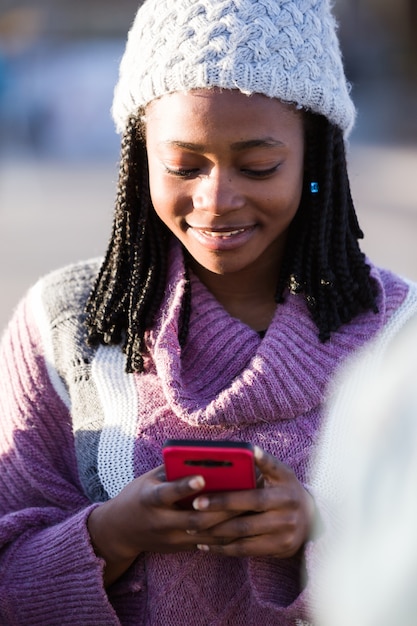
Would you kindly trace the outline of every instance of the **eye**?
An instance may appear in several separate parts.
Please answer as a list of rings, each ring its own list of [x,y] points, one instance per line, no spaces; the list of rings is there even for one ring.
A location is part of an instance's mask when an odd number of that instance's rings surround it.
[[[246,168],[241,170],[244,174],[250,177],[255,178],[266,178],[271,175],[275,173],[279,168],[281,164],[277,164],[270,168],[262,170],[258,170],[248,169]]]
[[[175,176],[181,178],[190,178],[194,176],[198,173],[198,169],[196,168],[192,168],[188,169],[182,168],[175,169],[169,168],[165,165],[164,167],[166,172],[170,175]]]

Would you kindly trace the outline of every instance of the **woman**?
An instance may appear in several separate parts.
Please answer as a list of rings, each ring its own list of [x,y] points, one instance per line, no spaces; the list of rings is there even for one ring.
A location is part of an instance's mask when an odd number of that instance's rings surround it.
[[[307,485],[307,471],[319,430],[326,385],[340,363],[377,333],[401,307],[411,289],[408,283],[367,263],[356,242],[361,235],[349,190],[344,142],[354,122],[354,109],[343,72],[333,17],[325,0],[200,0],[148,0],[140,7],[128,39],[113,107],[116,126],[123,133],[120,176],[112,237],[103,263],[86,262],[51,274],[30,290],[3,339],[1,388],[2,473],[9,486],[0,496],[2,553],[1,616],[12,623],[177,624],[299,624],[311,621],[308,576],[313,576],[317,552],[310,537],[315,514],[326,522],[326,506]],[[261,488],[199,496],[205,482],[200,475],[167,483],[162,464],[162,446],[167,438],[246,441],[254,446]],[[179,504],[184,497],[193,498],[193,508],[185,511]]]

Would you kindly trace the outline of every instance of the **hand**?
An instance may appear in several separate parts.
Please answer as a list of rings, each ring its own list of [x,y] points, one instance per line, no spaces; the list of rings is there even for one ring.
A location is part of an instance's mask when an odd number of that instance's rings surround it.
[[[194,476],[166,483],[164,468],[161,466],[135,479],[114,498],[94,509],[88,518],[88,528],[96,554],[106,561],[104,584],[109,585],[125,572],[139,554],[144,551],[170,553],[197,549],[192,530],[205,531],[237,514],[233,511],[222,510],[208,511],[184,510],[177,506],[178,502],[188,496],[197,495],[204,486],[203,476]]]
[[[256,446],[255,451],[256,464],[264,478],[264,489],[220,493],[198,496],[193,504],[197,510],[208,512],[225,511],[234,512],[235,516],[210,528],[207,532],[199,531],[193,535],[199,549],[230,556],[246,557],[251,556],[271,556],[279,558],[286,558],[295,555],[308,538],[313,522],[315,508],[313,499],[300,483],[291,469]]]

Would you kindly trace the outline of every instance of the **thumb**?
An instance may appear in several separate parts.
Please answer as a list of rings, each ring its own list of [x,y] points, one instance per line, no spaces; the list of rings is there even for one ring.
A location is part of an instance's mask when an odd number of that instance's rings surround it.
[[[255,462],[257,467],[265,478],[274,483],[281,482],[287,478],[289,473],[293,473],[291,469],[272,455],[263,450],[258,446],[254,446],[254,452]]]

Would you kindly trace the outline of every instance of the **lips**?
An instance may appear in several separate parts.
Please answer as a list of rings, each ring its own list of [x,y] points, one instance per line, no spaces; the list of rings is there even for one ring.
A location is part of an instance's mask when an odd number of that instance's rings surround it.
[[[220,227],[216,228],[211,228],[189,225],[188,233],[202,245],[207,249],[216,251],[231,250],[240,247],[249,241],[253,235],[255,229],[254,225]]]
[[[212,237],[215,238],[227,238],[232,237],[241,233],[245,231],[247,229],[243,228],[240,228],[232,230],[217,231],[202,229],[196,229],[206,236]]]

